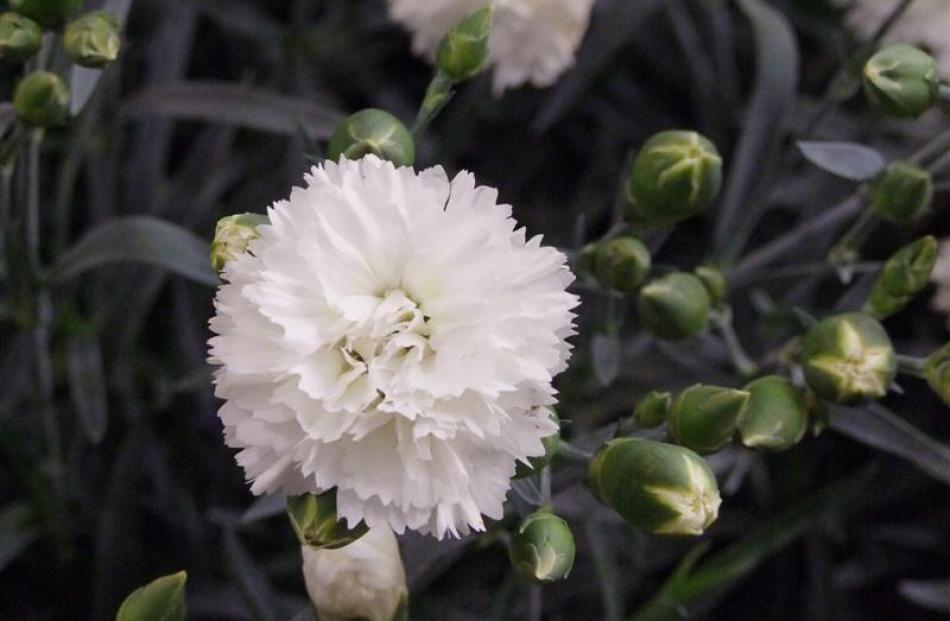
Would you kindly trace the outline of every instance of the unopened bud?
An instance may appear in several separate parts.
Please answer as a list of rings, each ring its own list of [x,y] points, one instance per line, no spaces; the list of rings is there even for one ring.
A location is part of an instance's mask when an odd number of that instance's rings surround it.
[[[698,384],[688,388],[678,395],[674,401],[668,417],[670,433],[677,443],[700,453],[709,453],[717,451],[730,442],[736,432],[738,423],[744,412],[751,395],[747,391],[706,385]]]
[[[863,79],[865,94],[874,107],[883,113],[891,116],[909,118],[918,117],[937,102],[939,84],[936,63],[933,57],[919,49],[905,44],[899,44],[882,49],[871,57],[865,65]]]
[[[214,239],[211,245],[211,260],[213,268],[218,272],[222,271],[229,261],[244,253],[251,241],[259,237],[258,226],[268,223],[267,216],[249,213],[226,216],[220,219],[216,226]]]
[[[555,432],[541,439],[545,451],[543,455],[536,457],[529,457],[529,465],[519,461],[516,465],[515,479],[521,479],[541,471],[551,463],[557,453],[560,446],[560,428]],[[549,417],[559,428],[560,422],[557,414],[553,409],[549,409]]]
[[[492,4],[468,14],[454,27],[444,37],[437,51],[436,60],[438,69],[454,81],[459,82],[470,79],[482,71],[487,64],[489,56],[489,40],[494,12]]]
[[[595,245],[594,250],[592,270],[601,284],[610,288],[626,292],[632,291],[641,284],[649,272],[651,264],[651,258],[648,250],[642,242],[634,237],[622,236]]]
[[[629,220],[655,226],[667,226],[696,215],[703,211],[719,193],[722,180],[722,160],[714,144],[696,132],[674,130],[657,133],[645,143],[635,159],[625,191],[629,204],[628,214]]]
[[[894,380],[897,366],[896,357],[890,340],[884,328],[872,317],[863,313],[847,313],[826,318],[815,325],[806,334],[803,345],[802,364],[808,386],[821,398],[840,404],[859,404],[871,399],[883,397]]]
[[[15,62],[21,62],[29,59],[39,50],[42,44],[42,31],[40,26],[33,20],[25,16],[11,12],[0,14],[0,57]]]
[[[640,400],[635,407],[634,416],[638,423],[642,426],[652,428],[660,425],[666,421],[673,402],[671,393],[667,392],[651,391]]]
[[[760,378],[743,387],[750,395],[745,412],[738,422],[738,427],[742,443],[749,448],[779,451],[787,449],[799,442],[804,435],[808,422],[808,415],[803,394],[786,379],[773,375]]]
[[[399,119],[384,110],[374,109],[365,109],[350,116],[343,120],[331,136],[328,148],[329,159],[337,161],[341,156],[351,160],[357,160],[367,155],[372,154],[389,161],[398,166],[410,166],[414,163],[415,147],[411,133]]]
[[[64,124],[68,117],[70,97],[69,90],[62,78],[58,74],[42,71],[29,74],[20,82],[14,94],[13,105],[18,117],[25,125],[42,128],[54,127]]]
[[[101,68],[116,60],[121,47],[120,28],[118,20],[113,14],[103,11],[99,11],[86,14],[71,22],[64,31],[63,40],[64,49],[75,64],[90,68]]]
[[[549,511],[542,509],[525,517],[512,537],[509,547],[509,557],[512,564],[522,578],[530,582],[544,584],[567,578],[573,566],[575,555],[575,543],[571,530],[565,520]]]
[[[638,438],[621,438],[609,442],[596,454],[589,467],[589,481],[597,497],[633,526],[655,534],[700,535],[716,520],[721,500],[715,476],[703,458],[685,447]]]
[[[924,366],[924,375],[930,387],[941,399],[946,405],[950,406],[950,341],[927,357]]]
[[[180,572],[158,578],[134,591],[123,601],[116,615],[116,621],[140,621],[147,620],[184,621],[186,612],[185,591],[187,576],[185,571]]]
[[[28,17],[45,27],[57,25],[80,9],[84,0],[10,0],[9,5],[12,10]]]
[[[932,236],[926,236],[902,248],[886,262],[872,289],[864,310],[878,319],[883,319],[902,310],[928,283],[938,256],[938,241]]]
[[[707,291],[712,302],[717,303],[725,299],[727,294],[727,284],[726,279],[721,270],[709,265],[696,268],[694,274],[701,280]]]
[[[909,222],[919,217],[928,211],[934,194],[932,176],[927,170],[907,162],[893,162],[876,178],[870,183],[870,198],[873,209],[882,217],[897,222]]]
[[[694,275],[682,272],[675,272],[653,280],[641,289],[638,300],[639,317],[652,334],[658,337],[668,339],[684,339],[703,331],[708,324],[711,302],[708,292],[700,279]]]
[[[352,543],[364,535],[369,528],[362,522],[352,528],[348,527],[345,520],[338,517],[336,507],[336,490],[332,489],[318,495],[306,494],[299,496],[287,496],[286,501],[288,517],[301,545],[319,549],[337,549]]]

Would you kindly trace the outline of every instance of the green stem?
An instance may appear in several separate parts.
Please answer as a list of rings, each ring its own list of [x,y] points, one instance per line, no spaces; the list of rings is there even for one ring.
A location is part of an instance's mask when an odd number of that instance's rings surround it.
[[[743,378],[749,379],[758,373],[758,366],[746,353],[733,326],[731,309],[727,306],[722,311],[714,312],[712,316],[713,323],[725,342],[732,364],[738,374]]]
[[[454,95],[454,81],[439,70],[437,71],[428,87],[424,98],[412,127],[412,134],[416,139],[420,136],[448,103]]]
[[[860,255],[861,248],[873,232],[879,221],[877,214],[871,209],[865,209],[831,249],[828,254],[828,261],[835,265],[846,265],[854,263]]]
[[[924,369],[927,359],[910,356],[897,354],[898,370],[899,373],[916,377],[925,378]]]
[[[592,453],[576,447],[565,440],[561,440],[558,445],[557,457],[564,459],[564,460],[579,464],[587,465],[594,456]]]
[[[623,599],[617,584],[617,572],[610,548],[605,540],[601,527],[594,518],[586,520],[585,529],[600,588],[604,611],[604,621],[620,621],[624,615],[623,604]]]

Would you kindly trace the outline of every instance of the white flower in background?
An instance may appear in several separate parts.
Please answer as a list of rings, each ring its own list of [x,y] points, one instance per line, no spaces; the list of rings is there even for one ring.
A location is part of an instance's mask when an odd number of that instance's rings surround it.
[[[931,302],[931,306],[934,310],[943,314],[950,318],[950,238],[944,238],[940,243],[938,257],[931,274],[931,279],[935,284],[937,288],[936,292]]]
[[[482,515],[498,520],[517,462],[544,455],[543,439],[558,430],[545,407],[556,402],[551,379],[567,366],[577,297],[564,290],[574,280],[562,254],[517,229],[509,206],[496,204],[497,190],[476,186],[473,175],[463,172],[450,181],[440,166],[418,173],[369,156],[315,167],[302,187],[269,210],[270,224],[261,225],[247,252],[226,263],[212,318],[211,362],[218,365],[215,394],[227,401],[220,410],[229,446],[242,449],[237,457],[256,493],[337,490],[337,513],[353,527],[363,519],[370,528],[412,529],[442,537],[484,529]]]
[[[302,547],[304,577],[308,594],[322,621],[341,621],[360,618],[372,621],[390,621],[408,597],[405,573],[395,536],[388,528],[371,530],[354,542],[338,549],[318,549],[307,546]]]
[[[594,0],[494,0],[495,12],[490,42],[490,60],[494,67],[493,83],[495,92],[499,94],[508,88],[530,83],[537,87],[549,86],[574,63],[574,55],[586,31]],[[441,40],[448,31],[467,14],[488,4],[488,0],[387,0],[391,17],[412,33],[414,52],[432,59]]]
[[[933,55],[938,65],[938,72],[946,79],[950,79],[950,0],[914,0],[902,16],[891,28],[883,39],[882,44],[904,43],[923,47]],[[836,0],[838,5],[848,8],[847,21],[848,25],[864,38],[870,38],[899,3],[900,0]]]

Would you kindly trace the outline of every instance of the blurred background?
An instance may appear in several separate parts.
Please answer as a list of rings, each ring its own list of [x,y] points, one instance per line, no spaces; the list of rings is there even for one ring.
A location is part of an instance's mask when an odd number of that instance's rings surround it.
[[[160,575],[187,569],[189,620],[260,620],[311,619],[300,570],[300,551],[279,499],[254,500],[223,438],[205,352],[214,291],[203,270],[166,270],[123,261],[66,277],[25,304],[14,268],[0,277],[0,620],[111,619],[126,593]],[[798,66],[733,2],[722,0],[600,0],[574,68],[549,90],[517,89],[495,99],[487,74],[466,85],[418,144],[417,165],[472,170],[481,183],[496,186],[527,230],[572,253],[607,231],[617,216],[616,190],[630,151],[659,129],[692,128],[711,138],[724,156],[728,193],[709,212],[649,241],[658,264],[691,268],[714,255],[734,259],[841,202],[857,187],[806,162],[793,146],[797,139],[857,141],[903,159],[947,126],[948,116],[936,110],[911,123],[874,115],[861,97],[830,105],[826,89],[861,42],[843,26],[842,11],[821,0],[767,1],[794,31]],[[381,0],[110,0],[109,7],[127,14],[122,60],[103,72],[73,72],[73,93],[91,94],[70,126],[49,133],[39,156],[42,261],[67,273],[75,243],[117,217],[151,215],[210,240],[218,217],[266,210],[319,161],[329,133],[344,115],[371,105],[411,121],[431,75],[431,67],[411,54],[409,36],[390,21]],[[777,456],[730,449],[713,458],[725,499],[720,519],[706,537],[714,589],[694,585],[693,618],[939,618],[950,610],[950,450],[948,409],[916,378],[901,378],[904,393],[884,401],[882,412],[842,411],[827,432]],[[595,448],[603,427],[629,414],[637,398],[652,389],[678,389],[699,381],[737,386],[720,341],[704,337],[674,346],[650,340],[628,319],[617,338],[604,336],[608,300],[582,279],[576,285],[584,300],[572,366],[559,380],[567,437]],[[638,534],[593,500],[569,465],[555,469],[555,506],[572,524],[580,553],[571,579],[543,590],[544,619],[623,619],[654,595],[695,542]],[[490,536],[440,544],[418,536],[402,540],[415,619],[525,619],[525,589],[514,579],[503,545]],[[745,274],[730,292],[740,338],[753,358],[764,359],[798,330],[794,306],[816,315],[849,306],[865,275],[845,287],[833,270],[817,269],[841,224],[809,234],[769,270]],[[886,325],[901,353],[924,356],[947,340],[946,317],[929,309],[930,290]],[[867,261],[879,261],[924,233],[950,233],[946,178],[937,193],[935,214],[909,227],[881,226],[864,248]],[[8,101],[22,69],[0,66],[2,93]],[[613,312],[629,317],[629,300],[620,300]],[[116,246],[150,244],[151,240],[122,238]]]

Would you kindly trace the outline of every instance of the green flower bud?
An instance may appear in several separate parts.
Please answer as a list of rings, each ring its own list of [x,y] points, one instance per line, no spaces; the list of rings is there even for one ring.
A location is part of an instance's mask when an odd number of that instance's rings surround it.
[[[778,376],[772,375],[757,379],[743,388],[750,394],[745,413],[737,423],[742,443],[749,448],[781,451],[795,445],[802,439],[808,425],[808,414],[804,395],[787,380]]]
[[[258,214],[246,213],[224,217],[220,219],[216,226],[214,239],[211,245],[211,262],[214,269],[219,272],[223,270],[227,262],[245,252],[250,242],[259,237],[258,226],[269,222],[267,216]]]
[[[865,313],[847,313],[826,318],[812,327],[804,338],[802,360],[805,377],[809,387],[821,398],[840,404],[860,404],[870,399],[883,397],[894,380],[897,364],[895,353],[886,331],[875,319]]]
[[[938,256],[938,242],[934,236],[926,236],[902,248],[887,261],[873,287],[864,311],[879,319],[883,319],[902,310],[928,283]]]
[[[651,391],[640,400],[635,407],[634,416],[639,424],[645,427],[657,427],[667,420],[668,415],[672,405],[672,395],[668,392]]]
[[[39,50],[42,44],[42,31],[39,24],[27,17],[16,13],[8,12],[0,15],[0,57],[15,62],[21,62],[29,59]]]
[[[924,375],[930,387],[942,400],[946,405],[950,406],[950,341],[943,346],[931,354],[926,360],[924,367]]]
[[[906,162],[892,162],[884,172],[872,181],[870,187],[870,198],[873,209],[882,217],[898,222],[909,222],[921,216],[929,209],[934,194],[932,178],[927,170]]]
[[[348,527],[345,520],[338,518],[336,510],[336,490],[332,489],[318,495],[308,494],[297,496],[286,496],[287,513],[293,528],[301,544],[319,549],[337,549],[356,541],[368,531],[368,527],[362,522],[352,528]]]
[[[725,299],[727,294],[727,282],[721,270],[712,266],[700,266],[694,270],[694,274],[698,277],[705,287],[712,302],[717,303]]]
[[[657,534],[699,535],[715,521],[721,501],[715,477],[704,459],[689,449],[679,446],[637,438],[621,438],[609,442],[595,456],[589,467],[589,481],[597,497],[633,526]]]
[[[649,272],[651,264],[651,258],[648,250],[642,242],[634,237],[622,236],[597,245],[593,259],[593,271],[598,279],[604,286],[621,291],[628,292],[633,290],[640,285]]]
[[[647,328],[657,337],[668,339],[684,339],[703,331],[708,325],[711,302],[708,292],[700,279],[692,274],[675,272],[653,280],[641,289],[638,301],[639,316]]]
[[[909,45],[899,44],[882,49],[871,57],[865,65],[863,79],[865,94],[873,106],[882,113],[897,117],[917,117],[934,105],[938,97],[939,82],[935,60],[931,56],[919,49]]]
[[[185,596],[185,591],[187,576],[185,571],[180,572],[158,578],[134,591],[123,601],[116,615],[116,621],[141,621],[145,620],[184,621],[186,613]]]
[[[492,4],[484,7],[469,14],[447,33],[441,42],[436,55],[436,62],[438,69],[454,81],[459,82],[470,79],[482,71],[487,64],[489,53],[489,41],[494,11]]]
[[[342,155],[351,160],[358,160],[369,153],[390,161],[397,166],[410,166],[414,163],[415,149],[412,135],[402,122],[390,113],[377,109],[365,109],[344,119],[331,136],[328,147],[329,159],[337,161]]]
[[[700,213],[712,202],[720,190],[722,179],[722,160],[714,144],[694,131],[664,131],[653,136],[644,145],[635,159],[631,174],[625,187],[625,193],[630,204],[628,214],[630,220],[656,226],[670,225]]]
[[[546,452],[542,456],[529,458],[530,466],[521,462],[516,463],[516,472],[513,478],[518,479],[524,478],[542,470],[549,465],[557,453],[560,445],[560,430],[543,438],[542,443]],[[560,422],[557,414],[553,409],[549,408],[549,416],[553,422],[559,426]]]
[[[701,453],[715,452],[728,444],[736,433],[738,422],[744,414],[750,396],[749,392],[721,387],[698,384],[688,388],[678,395],[674,401],[668,417],[670,433],[677,443]]]
[[[63,37],[64,48],[73,62],[78,65],[90,68],[101,68],[116,60],[121,47],[120,28],[118,19],[110,13],[101,11],[86,14],[73,21],[66,27]]]
[[[68,119],[70,95],[68,88],[62,78],[54,73],[42,71],[29,74],[20,82],[14,94],[13,105],[19,119],[28,126],[45,128],[61,125]]]
[[[10,0],[9,4],[11,9],[34,20],[45,27],[53,26],[61,22],[71,15],[80,10],[84,0]]]
[[[575,556],[575,545],[572,533],[566,521],[560,517],[546,510],[542,509],[525,517],[512,537],[509,547],[509,557],[512,564],[523,579],[538,584],[548,583],[567,578],[572,568]]]

